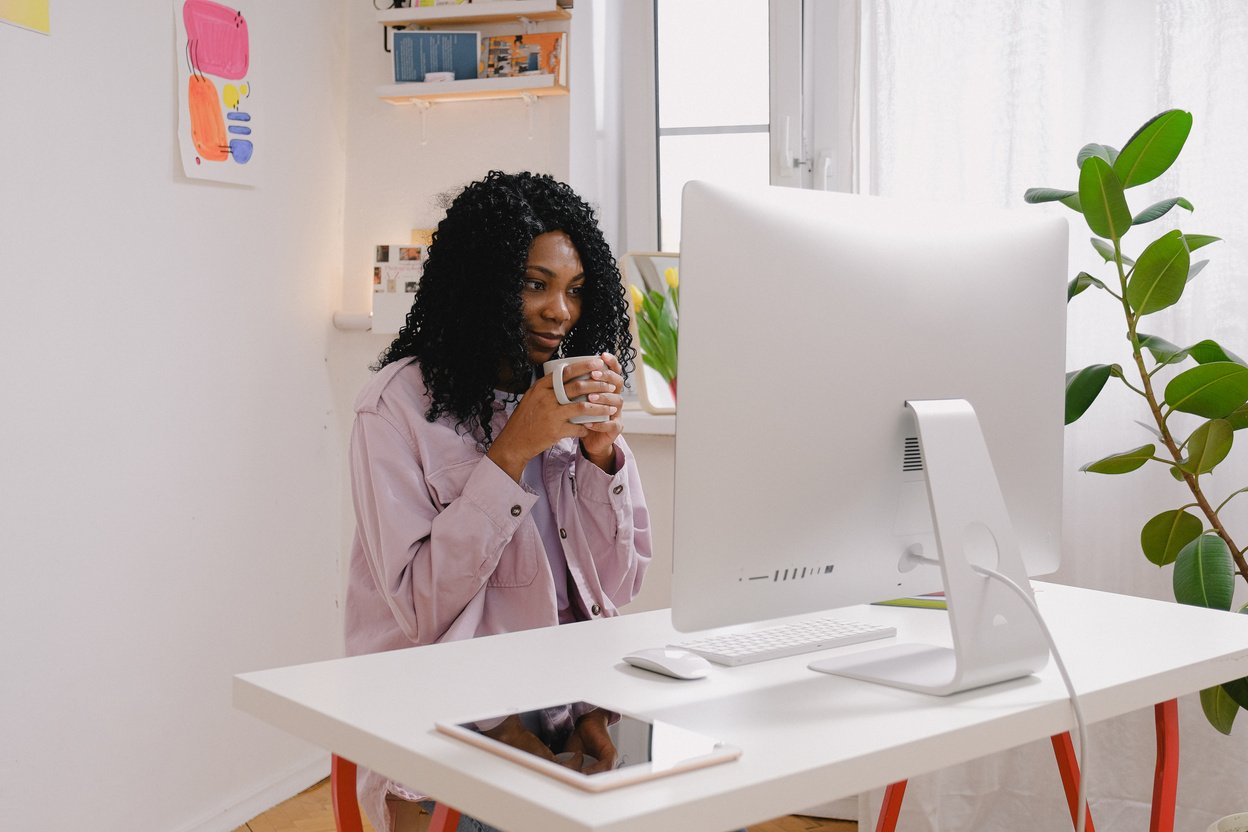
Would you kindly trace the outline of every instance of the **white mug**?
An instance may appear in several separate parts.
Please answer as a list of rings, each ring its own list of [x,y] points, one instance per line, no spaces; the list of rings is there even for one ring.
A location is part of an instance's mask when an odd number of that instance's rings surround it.
[[[552,377],[554,390],[557,401],[561,404],[587,401],[587,396],[583,395],[573,398],[569,398],[564,387],[565,383],[563,376],[564,367],[569,364],[586,361],[599,357],[595,355],[567,357],[554,359],[543,364],[543,373]],[[569,421],[575,424],[585,424],[609,421],[610,415],[584,415],[572,417]],[[587,379],[589,375],[582,375],[568,381],[575,381]]]

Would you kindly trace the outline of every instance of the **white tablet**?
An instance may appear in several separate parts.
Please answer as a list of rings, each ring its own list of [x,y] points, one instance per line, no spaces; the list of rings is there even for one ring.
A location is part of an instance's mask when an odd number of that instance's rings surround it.
[[[597,792],[732,760],[740,756],[740,750],[703,734],[667,722],[625,714],[615,709],[584,702],[559,704],[531,711],[499,713],[435,724],[438,730],[581,789]],[[597,760],[580,752],[565,750],[566,732],[576,717],[596,709],[608,712],[607,734],[616,754],[613,766],[604,770]],[[496,738],[485,732],[498,733],[509,718],[511,727],[519,728],[532,749],[528,750]],[[580,762],[580,768],[569,767]]]

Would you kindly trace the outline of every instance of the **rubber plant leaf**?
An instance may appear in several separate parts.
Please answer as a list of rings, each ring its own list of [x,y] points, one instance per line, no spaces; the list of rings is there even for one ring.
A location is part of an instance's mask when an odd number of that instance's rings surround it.
[[[1187,511],[1179,509],[1163,512],[1155,516],[1146,523],[1141,532],[1141,547],[1147,559],[1158,566],[1164,566],[1174,562],[1180,550],[1203,532],[1203,524],[1199,518]]]
[[[1162,112],[1145,123],[1127,142],[1113,164],[1113,168],[1123,188],[1130,188],[1153,180],[1166,171],[1177,158],[1183,147],[1192,127],[1192,114],[1178,109]]]
[[[1112,240],[1120,238],[1130,229],[1132,218],[1124,196],[1122,184],[1108,163],[1097,155],[1087,158],[1080,171],[1079,194],[1085,220],[1092,231],[1099,237]]]
[[[1164,399],[1167,405],[1175,410],[1194,414],[1209,419],[1222,419],[1233,413],[1248,400],[1248,367],[1232,362],[1212,362],[1189,369],[1172,378],[1164,390]]]
[[[1181,549],[1175,560],[1173,576],[1173,589],[1176,600],[1184,604],[1222,610],[1230,610],[1233,593],[1233,564],[1229,549],[1223,539],[1216,534],[1208,533],[1196,538]]]
[[[1140,255],[1126,289],[1126,298],[1132,309],[1139,315],[1147,315],[1171,306],[1180,299],[1186,285],[1190,264],[1190,255],[1178,231],[1172,231],[1155,240]]]

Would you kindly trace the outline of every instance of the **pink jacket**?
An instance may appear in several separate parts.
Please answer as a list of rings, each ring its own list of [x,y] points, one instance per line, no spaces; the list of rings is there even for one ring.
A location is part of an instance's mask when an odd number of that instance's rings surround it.
[[[351,477],[357,527],[351,554],[345,612],[346,651],[353,655],[553,625],[558,623],[554,582],[540,534],[529,512],[538,498],[485,457],[473,437],[460,434],[449,416],[430,423],[424,418],[430,403],[416,361],[396,361],[380,370],[358,397],[351,441]],[[635,463],[622,437],[616,442],[617,472],[610,476],[581,455],[576,439],[563,440],[544,454],[543,472],[570,572],[569,597],[581,618],[609,617],[637,594],[651,555],[649,519]],[[376,824],[385,782],[371,773],[361,781],[363,799]],[[497,436],[510,413],[500,405],[492,426]]]

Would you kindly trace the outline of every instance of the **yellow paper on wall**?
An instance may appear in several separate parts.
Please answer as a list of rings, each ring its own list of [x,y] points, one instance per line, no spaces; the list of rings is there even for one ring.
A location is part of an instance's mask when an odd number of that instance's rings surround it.
[[[0,20],[9,23],[46,34],[50,33],[49,0],[0,0]]]

